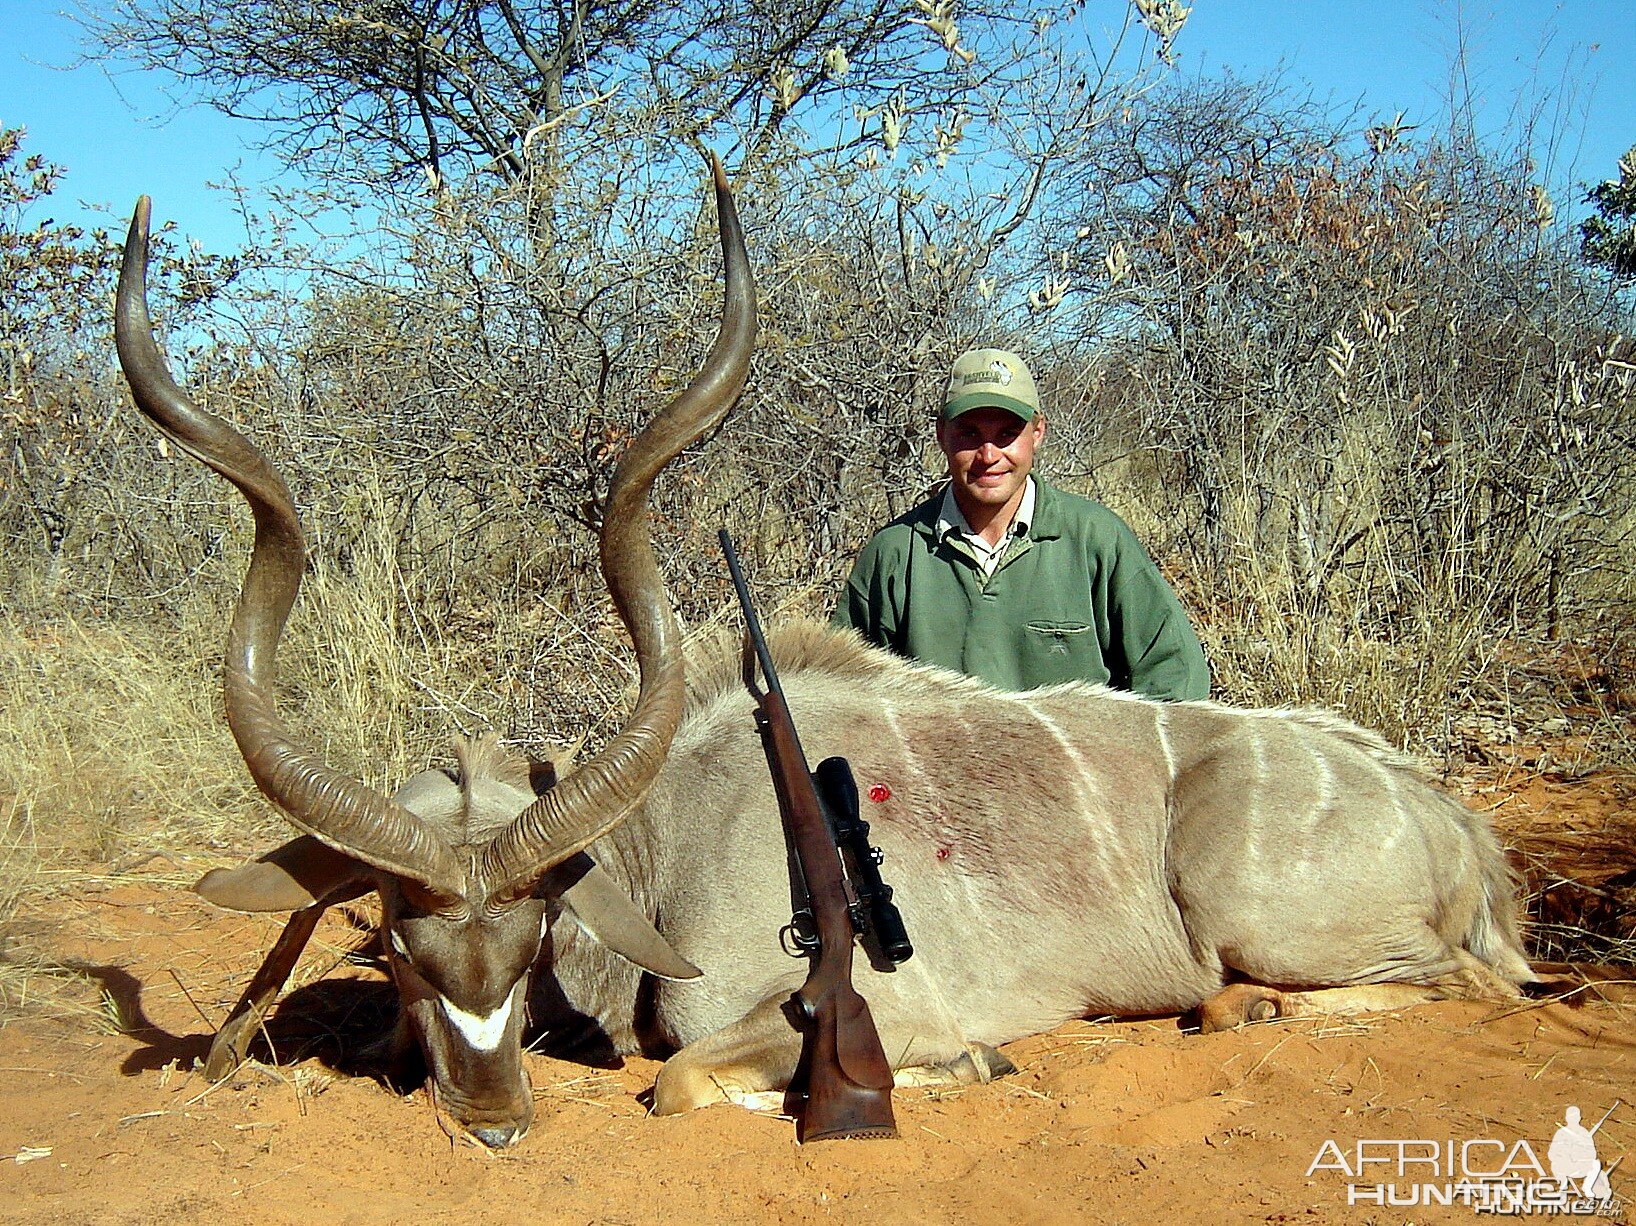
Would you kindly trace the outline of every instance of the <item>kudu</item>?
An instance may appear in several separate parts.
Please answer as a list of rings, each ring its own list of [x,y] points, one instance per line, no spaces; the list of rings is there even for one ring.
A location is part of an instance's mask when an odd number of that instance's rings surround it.
[[[1084,684],[1015,695],[897,658],[815,625],[793,624],[769,636],[808,754],[849,757],[917,951],[899,970],[858,968],[888,1055],[905,1080],[973,1079],[1007,1068],[994,1046],[1084,1015],[1198,1012],[1204,1030],[1307,1011],[1348,1011],[1443,997],[1508,998],[1531,976],[1518,942],[1513,883],[1490,826],[1424,781],[1379,738],[1328,714],[1151,701]],[[634,440],[614,475],[602,536],[602,570],[637,649],[641,687],[630,721],[601,755],[559,781],[540,778],[488,740],[460,743],[458,772],[418,774],[388,800],[296,746],[272,707],[273,652],[300,578],[303,540],[286,486],[250,443],[189,402],[164,370],[144,307],[147,203],[132,222],[118,296],[118,347],[139,407],[182,447],[239,487],[256,517],[256,544],[226,651],[227,717],[256,782],[305,835],[242,868],[207,874],[198,890],[224,907],[296,912],[211,1050],[210,1075],[231,1071],[326,905],[374,889],[383,899],[383,943],[401,1001],[398,1043],[411,1031],[426,1054],[439,1114],[491,1147],[515,1142],[534,1114],[519,1045],[527,1006],[550,1032],[589,1027],[616,1051],[674,1050],[657,1079],[654,1109],[666,1113],[788,1086],[801,1049],[785,1006],[804,973],[775,937],[788,918],[789,882],[779,819],[739,655],[729,643],[688,672],[648,537],[647,492],[664,463],[722,419],[744,383],[755,325],[753,288],[733,203],[717,166],[716,191],[727,273],[721,332],[699,378]]]

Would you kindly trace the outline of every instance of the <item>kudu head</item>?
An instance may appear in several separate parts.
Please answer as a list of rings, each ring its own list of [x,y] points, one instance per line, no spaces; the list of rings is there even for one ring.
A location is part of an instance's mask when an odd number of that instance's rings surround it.
[[[698,974],[582,851],[628,815],[655,779],[681,719],[685,688],[680,636],[649,538],[649,495],[656,476],[683,448],[719,424],[744,387],[756,329],[753,283],[736,209],[720,163],[713,161],[714,186],[725,266],[725,291],[718,337],[699,375],[633,439],[616,468],[605,505],[599,552],[603,576],[637,652],[640,689],[628,722],[597,756],[558,782],[531,788],[503,763],[472,761],[492,747],[464,745],[460,786],[430,771],[389,797],[332,767],[296,741],[280,717],[273,700],[276,646],[300,584],[306,546],[292,498],[282,478],[254,445],[216,416],[197,407],[173,380],[156,344],[146,304],[149,200],[138,201],[125,248],[116,303],[116,345],[137,406],[172,442],[240,489],[255,519],[254,547],[230,629],[224,665],[227,720],[255,783],[304,835],[240,870],[217,870],[199,882],[201,894],[239,910],[296,910],[377,890],[382,900],[384,943],[405,1018],[425,1053],[440,1114],[490,1147],[511,1144],[527,1130],[534,1110],[519,1051],[525,998],[547,926],[566,907],[594,937],[655,973],[679,978]]]

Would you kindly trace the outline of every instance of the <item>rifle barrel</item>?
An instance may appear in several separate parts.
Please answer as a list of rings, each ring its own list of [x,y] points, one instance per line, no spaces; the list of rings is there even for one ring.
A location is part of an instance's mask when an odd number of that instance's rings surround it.
[[[1604,1114],[1592,1128],[1588,1130],[1592,1135],[1599,1130],[1616,1108],[1620,1105],[1622,1100],[1616,1099],[1614,1103]]]
[[[783,692],[768,647],[753,606],[748,587],[728,530],[723,528],[719,530],[719,539],[745,619],[747,631],[752,643],[769,690],[782,698]]]

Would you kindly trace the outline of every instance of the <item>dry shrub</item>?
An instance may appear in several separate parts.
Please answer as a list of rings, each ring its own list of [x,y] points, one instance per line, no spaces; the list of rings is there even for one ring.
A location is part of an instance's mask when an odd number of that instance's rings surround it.
[[[1357,144],[1263,86],[1201,83],[1132,120],[1136,168],[1110,162],[1115,209],[1092,215],[1084,231],[1111,252],[1100,273],[1119,315],[1087,317],[1098,328],[1049,375],[1069,453],[1058,461],[1145,528],[1145,539],[1176,573],[1211,653],[1220,693],[1232,702],[1331,705],[1419,751],[1444,749],[1448,716],[1488,692],[1501,641],[1627,630],[1636,600],[1636,554],[1628,509],[1636,503],[1636,373],[1630,344],[1614,334],[1615,305],[1550,224],[1525,146],[1502,156],[1478,142],[1416,145],[1400,130],[1373,129]]]
[[[1549,961],[1608,963],[1636,966],[1636,854],[1636,814],[1611,812],[1597,825],[1568,829],[1519,831],[1512,836],[1523,871],[1528,900],[1530,948],[1534,957]]]

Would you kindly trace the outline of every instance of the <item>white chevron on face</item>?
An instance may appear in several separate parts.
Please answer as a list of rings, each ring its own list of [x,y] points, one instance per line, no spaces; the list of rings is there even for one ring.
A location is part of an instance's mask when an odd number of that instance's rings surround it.
[[[486,1015],[476,1015],[463,1010],[442,996],[438,997],[439,1004],[450,1023],[469,1045],[478,1050],[491,1051],[497,1047],[504,1034],[512,1011],[515,992],[509,994],[497,1009]]]

